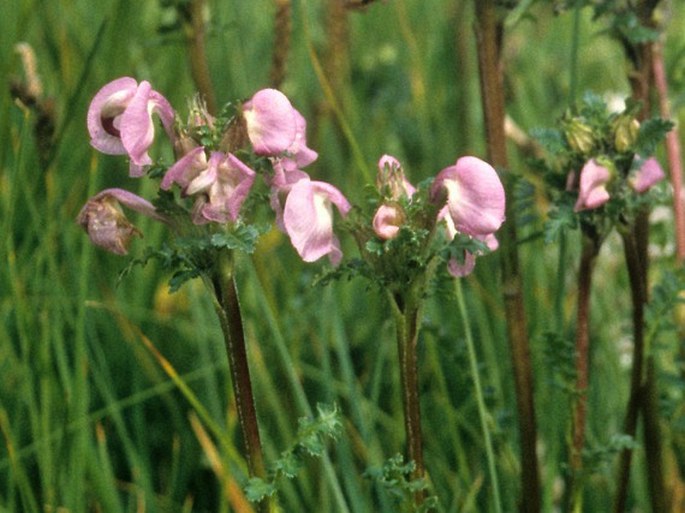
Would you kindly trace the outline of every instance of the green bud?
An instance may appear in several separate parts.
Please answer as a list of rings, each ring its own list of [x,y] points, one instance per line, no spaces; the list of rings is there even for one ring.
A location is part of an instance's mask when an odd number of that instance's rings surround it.
[[[614,134],[614,145],[616,150],[621,153],[631,150],[637,140],[640,124],[633,116],[622,114],[616,118],[612,126]]]
[[[565,133],[566,139],[569,145],[573,150],[583,154],[589,154],[595,146],[595,139],[592,128],[587,125],[579,118],[573,118],[565,123]]]

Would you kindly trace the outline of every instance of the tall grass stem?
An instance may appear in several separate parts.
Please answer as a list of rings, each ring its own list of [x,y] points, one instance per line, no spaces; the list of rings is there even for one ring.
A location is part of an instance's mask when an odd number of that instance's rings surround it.
[[[488,470],[490,476],[495,513],[502,513],[502,507],[499,488],[499,482],[492,441],[488,424],[489,415],[485,403],[479,374],[477,357],[468,314],[460,279],[455,279],[455,293],[457,300],[459,312],[461,318],[464,326],[464,333],[467,346],[468,357],[475,390],[478,410],[487,458]]]

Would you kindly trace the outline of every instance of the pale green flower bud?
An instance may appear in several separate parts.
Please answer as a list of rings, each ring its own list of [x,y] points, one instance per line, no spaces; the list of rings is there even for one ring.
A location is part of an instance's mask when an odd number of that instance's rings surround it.
[[[614,145],[616,150],[621,153],[626,152],[632,149],[637,140],[640,124],[633,116],[622,114],[616,118],[613,124],[614,140]]]
[[[595,144],[595,138],[592,129],[579,118],[573,118],[565,123],[565,135],[568,143],[573,150],[585,154],[589,154],[592,150]]]

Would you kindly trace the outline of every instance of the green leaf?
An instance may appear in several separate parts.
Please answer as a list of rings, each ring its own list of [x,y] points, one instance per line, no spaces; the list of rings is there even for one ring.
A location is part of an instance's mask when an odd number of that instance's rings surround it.
[[[666,134],[672,129],[674,125],[671,121],[660,118],[652,118],[645,121],[641,124],[636,143],[636,151],[639,155],[647,157],[653,155],[658,144],[662,142]]]
[[[576,229],[578,226],[578,218],[573,210],[573,206],[567,201],[566,202],[560,201],[556,208],[550,211],[548,220],[544,226],[544,237],[545,243],[551,243],[556,242],[565,231],[571,229]]]
[[[259,478],[254,477],[249,479],[245,489],[246,498],[252,502],[259,502],[265,498],[273,495],[277,490],[276,486],[272,483],[267,482]]]
[[[561,130],[552,128],[535,128],[531,130],[531,135],[548,153],[555,155],[567,151],[568,147],[565,136]]]

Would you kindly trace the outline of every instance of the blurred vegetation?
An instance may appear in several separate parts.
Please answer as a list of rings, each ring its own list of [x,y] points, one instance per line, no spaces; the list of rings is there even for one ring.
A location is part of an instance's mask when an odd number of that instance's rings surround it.
[[[101,188],[119,186],[149,196],[154,193],[148,181],[128,178],[126,160],[96,153],[89,145],[84,116],[91,98],[104,83],[123,75],[149,80],[182,113],[195,88],[191,77],[183,21],[170,1],[10,0],[0,19],[0,327],[0,511],[163,511],[249,511],[241,487],[246,479],[221,332],[200,284],[190,283],[171,296],[167,290],[168,275],[151,265],[117,281],[128,260],[96,250],[73,220],[86,199]],[[309,143],[321,154],[310,174],[337,185],[352,201],[363,199],[363,187],[373,179],[377,160],[385,152],[399,158],[413,183],[432,176],[464,154],[483,155],[484,147],[471,1],[391,0],[335,15],[334,2],[295,0],[290,50],[283,90],[307,119]],[[284,511],[350,511],[356,513],[396,510],[387,488],[364,474],[368,468],[380,468],[404,446],[393,329],[384,296],[357,280],[312,287],[322,264],[303,265],[284,236],[274,230],[263,238],[254,256],[240,260],[239,285],[267,460],[274,461],[296,440],[299,417],[311,416],[317,402],[339,405],[344,431],[329,446],[327,459],[306,459],[299,477],[285,483],[279,495]],[[439,287],[428,308],[419,351],[426,462],[433,492],[445,512],[490,511],[486,464],[464,340],[451,287]],[[544,197],[532,187],[520,193],[529,201],[521,217],[521,253],[532,339],[545,511],[553,511],[561,499],[568,423],[568,393],[563,389],[566,343],[574,333],[576,236],[569,236],[569,259],[563,263],[568,293],[563,299],[564,331],[553,335],[557,250],[539,237],[547,206]],[[586,489],[586,511],[608,511],[613,494],[613,447],[621,430],[629,383],[630,297],[619,241],[610,239],[601,252],[594,286],[592,358],[588,442],[594,456],[603,456]],[[556,14],[551,2],[519,2],[531,6],[507,23],[505,55],[508,114],[525,131],[553,125],[568,106],[573,14]],[[497,253],[479,259],[476,271],[464,284],[486,392],[506,512],[515,510],[519,468],[513,387],[498,277]],[[246,97],[269,84],[275,3],[207,0],[207,58],[219,103]],[[630,95],[622,49],[609,37],[603,22],[581,11],[578,86],[612,100]],[[654,341],[659,354],[664,416],[678,465],[685,467],[685,431],[683,346],[672,329]],[[665,57],[674,115],[680,120],[685,112],[685,4],[672,1],[665,25]],[[666,193],[653,218],[653,282],[674,275],[672,219]],[[220,468],[213,464],[211,445],[197,426],[192,395],[234,441]],[[15,48],[22,41],[35,51],[35,75],[42,85],[33,103],[16,99],[31,81]],[[630,511],[649,508],[639,447],[631,479]],[[139,219],[145,239],[133,246],[133,255],[164,239],[163,228]],[[537,184],[524,153],[511,143],[512,171]],[[173,383],[149,345],[161,353],[190,388],[185,394]],[[352,240],[342,241],[346,254],[355,254]]]

